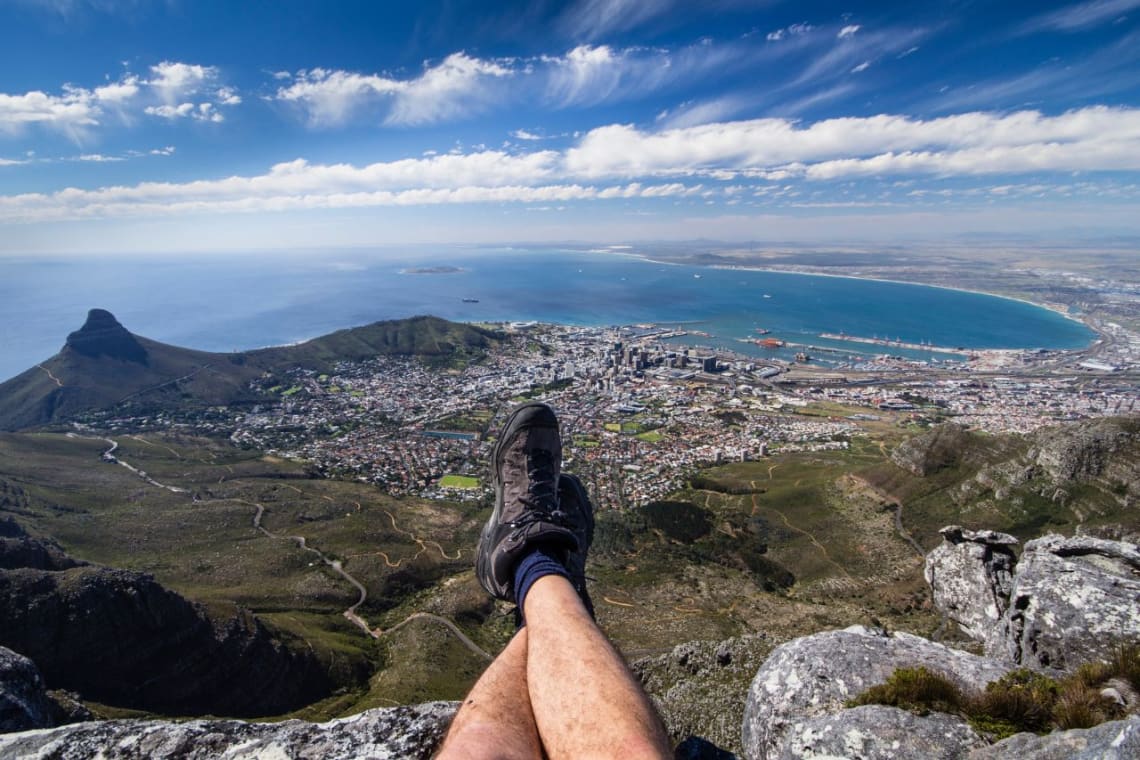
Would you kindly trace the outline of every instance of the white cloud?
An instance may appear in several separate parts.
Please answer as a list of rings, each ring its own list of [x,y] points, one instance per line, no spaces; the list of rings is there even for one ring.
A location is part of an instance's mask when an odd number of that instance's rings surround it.
[[[123,123],[130,124],[132,114],[140,111],[172,120],[188,116],[205,121],[222,121],[224,116],[217,110],[218,105],[237,105],[242,101],[236,90],[227,86],[219,86],[194,105],[190,103],[190,97],[203,91],[206,85],[215,81],[218,75],[217,68],[171,62],[163,62],[151,67],[152,78],[143,82],[137,75],[127,73],[117,80],[90,89],[69,84],[64,84],[59,95],[36,91],[15,95],[0,93],[0,131],[14,131],[32,123],[59,129],[77,139],[95,127],[105,126],[107,113],[118,116]],[[218,102],[209,102],[216,95]]]
[[[528,130],[518,129],[510,133],[513,138],[526,141],[536,141],[544,139],[541,135],[527,131]]]
[[[478,203],[553,203],[587,199],[724,197],[724,188],[702,186],[706,182],[733,182],[733,197],[793,198],[800,191],[793,184],[770,194],[757,184],[793,181],[839,182],[866,177],[1024,175],[1077,171],[1082,173],[1140,171],[1140,109],[1091,107],[1050,116],[1034,111],[1007,113],[971,112],[927,120],[894,115],[829,119],[808,124],[777,118],[715,123],[649,132],[618,123],[590,131],[571,149],[512,154],[502,151],[459,152],[357,166],[348,164],[312,164],[302,159],[275,165],[263,174],[174,183],[157,183],[0,196],[0,221],[21,222],[113,216],[145,216],[199,213]],[[186,119],[203,110],[189,103]],[[864,198],[837,198],[837,202],[876,200]],[[1042,183],[1035,178],[1022,184],[1029,188]],[[1003,176],[996,187],[1015,184]]]
[[[545,56],[537,60],[532,73],[537,83],[544,88],[544,98],[557,107],[589,106],[618,100],[641,99],[654,92],[694,84],[705,84],[707,76],[720,76],[756,56],[756,46],[739,44],[720,45],[699,43],[674,50],[641,47],[617,48],[607,45],[579,45],[562,56]]]
[[[175,106],[171,105],[153,106],[146,107],[143,111],[147,114],[167,119],[171,121],[184,118],[190,118],[194,120],[218,123],[224,121],[224,115],[217,110],[213,104],[206,102],[195,104],[188,101]]]
[[[83,154],[76,157],[74,160],[81,162],[95,162],[99,163],[108,162],[117,162],[127,160],[120,156],[109,156],[101,154]]]
[[[0,157],[0,166],[6,166],[21,165],[29,162],[25,160],[12,159],[8,159]]]
[[[663,14],[674,5],[674,0],[580,0],[570,8],[562,16],[562,26],[573,37],[593,40],[611,33],[629,30]]]
[[[149,155],[162,156],[169,156],[175,153],[175,146],[165,146],[161,148],[152,149],[148,151]]]
[[[738,97],[729,95],[711,100],[695,103],[684,103],[672,112],[663,112],[658,118],[664,128],[670,129],[690,127],[713,122],[723,121],[748,107],[748,103]]]
[[[460,52],[450,55],[439,65],[427,69],[419,78],[409,81],[397,95],[387,122],[395,124],[414,124],[434,122],[461,117],[478,105],[488,95],[482,87],[488,80],[511,75],[510,70],[496,62],[477,59]]]
[[[123,79],[110,84],[95,88],[93,94],[95,100],[103,103],[116,104],[121,104],[136,97],[139,92],[139,80],[137,76],[129,75]]]
[[[859,73],[864,71],[870,67],[871,63],[869,61],[865,61],[851,68],[851,73]]]
[[[837,39],[844,39],[852,37],[861,29],[861,25],[846,25],[837,34]]]
[[[1067,32],[1076,32],[1118,19],[1119,17],[1140,7],[1140,0],[1091,0],[1042,14],[1028,20],[1018,31],[1023,34],[1047,30]]]
[[[193,103],[186,102],[176,106],[167,105],[146,107],[143,111],[147,114],[173,120],[174,119],[186,117],[190,116],[195,107]]]
[[[236,105],[241,104],[242,99],[235,89],[227,86],[223,86],[216,91],[215,97],[219,105]]]
[[[165,61],[150,67],[152,78],[145,83],[154,89],[165,103],[171,104],[188,94],[198,93],[217,78],[219,73],[216,67]]]
[[[1109,171],[1140,168],[1140,109],[1090,107],[1051,117],[1032,110],[1003,114],[976,112],[926,120],[890,115],[830,119],[803,126],[786,119],[763,119],[713,124],[647,133],[628,125],[612,125],[592,130],[573,148],[566,152],[564,164],[568,174],[581,177],[697,175],[713,170],[790,171],[813,178],[916,172],[968,175],[988,173],[1066,170]]]
[[[805,22],[790,25],[787,27],[781,28],[768,33],[765,38],[769,41],[778,41],[782,40],[786,37],[802,36],[812,31],[815,27]]]
[[[547,97],[563,106],[602,103],[610,97],[630,74],[630,64],[637,63],[625,52],[619,52],[607,45],[592,46],[582,45],[570,50],[564,57],[546,57],[543,62],[550,66],[549,82],[547,88]]]
[[[66,130],[73,130],[98,125],[101,111],[88,90],[66,87],[62,95],[57,96],[34,90],[21,95],[11,95],[0,93],[0,129],[11,131],[32,124],[42,124]]]
[[[511,75],[511,70],[498,62],[476,59],[458,51],[436,66],[426,66],[422,74],[414,79],[399,80],[384,76],[320,69],[299,72],[292,84],[278,89],[276,96],[277,100],[296,103],[304,109],[311,124],[315,126],[342,124],[356,112],[380,102],[386,102],[389,108],[386,122],[393,124],[417,124],[459,117],[476,107],[485,97],[484,91],[487,81]]]

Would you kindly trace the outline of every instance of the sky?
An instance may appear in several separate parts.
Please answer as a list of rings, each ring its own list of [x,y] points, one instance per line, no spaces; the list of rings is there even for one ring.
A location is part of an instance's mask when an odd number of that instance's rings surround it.
[[[0,0],[0,254],[202,251],[437,243],[613,243],[706,239],[801,244],[869,241],[1096,240],[1140,237],[1140,0],[1085,0],[1081,2],[798,2],[774,0],[425,0],[418,2],[264,0]]]

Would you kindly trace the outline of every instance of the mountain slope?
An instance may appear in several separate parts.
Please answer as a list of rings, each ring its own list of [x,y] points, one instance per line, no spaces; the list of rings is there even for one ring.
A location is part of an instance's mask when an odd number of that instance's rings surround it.
[[[141,400],[150,406],[224,405],[257,399],[248,382],[263,375],[298,366],[321,371],[340,360],[357,361],[378,355],[417,355],[442,360],[474,357],[498,340],[495,332],[426,316],[379,322],[367,326],[343,330],[296,345],[231,353],[212,353],[176,347],[131,334],[106,310],[92,309],[84,326],[69,335],[64,346],[57,355],[0,385],[0,430],[18,430],[64,421],[79,414],[113,407],[129,400]]]

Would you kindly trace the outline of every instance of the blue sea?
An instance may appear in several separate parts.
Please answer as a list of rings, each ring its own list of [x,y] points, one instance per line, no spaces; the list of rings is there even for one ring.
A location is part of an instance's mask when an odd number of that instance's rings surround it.
[[[108,308],[130,331],[163,342],[210,351],[227,351],[290,343],[377,320],[431,314],[458,321],[534,320],[578,325],[669,324],[711,335],[688,341],[760,354],[762,350],[738,340],[757,336],[758,328],[789,342],[842,350],[822,357],[834,359],[887,352],[929,358],[943,355],[820,339],[820,332],[896,339],[945,347],[994,348],[1074,348],[1087,345],[1096,337],[1088,328],[1050,311],[1018,301],[941,288],[834,277],[669,265],[612,253],[538,249],[440,247],[375,251],[347,250],[183,256],[13,257],[0,259],[0,380],[13,376],[58,352],[69,332],[81,327],[89,308]],[[409,273],[409,268],[456,267],[451,273]],[[789,347],[776,354],[788,359],[796,349]]]

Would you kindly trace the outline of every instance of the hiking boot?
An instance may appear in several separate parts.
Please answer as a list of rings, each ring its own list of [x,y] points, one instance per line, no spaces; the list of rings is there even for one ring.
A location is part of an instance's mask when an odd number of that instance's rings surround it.
[[[595,617],[593,605],[587,590],[585,569],[587,554],[592,543],[594,532],[594,510],[587,493],[579,478],[575,475],[562,473],[559,480],[559,498],[561,507],[567,516],[578,544],[577,549],[568,553],[565,565],[570,577],[571,582],[591,617]]]
[[[559,506],[558,488],[562,454],[558,420],[552,409],[545,403],[528,403],[514,410],[508,418],[492,449],[491,464],[495,504],[493,512],[481,533],[476,555],[476,574],[481,584],[493,597],[514,602],[513,576],[516,563],[527,553],[527,548],[540,544],[556,553],[564,562],[568,553],[577,550],[578,542],[567,515]]]

